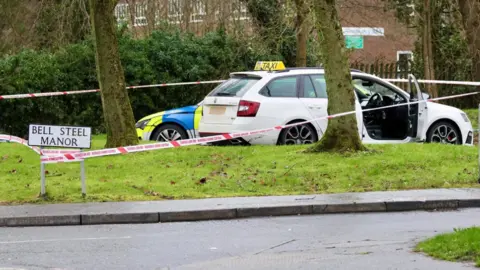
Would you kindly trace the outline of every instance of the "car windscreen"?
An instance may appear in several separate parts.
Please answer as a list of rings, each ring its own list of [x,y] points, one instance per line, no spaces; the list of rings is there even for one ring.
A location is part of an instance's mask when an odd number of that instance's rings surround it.
[[[237,76],[229,79],[218,86],[208,95],[211,96],[222,96],[241,97],[254,85],[262,78],[258,77]]]
[[[370,95],[371,97],[371,91],[367,88],[362,85],[362,80],[358,80],[356,79],[352,81],[356,92],[360,99],[364,99],[369,97]]]

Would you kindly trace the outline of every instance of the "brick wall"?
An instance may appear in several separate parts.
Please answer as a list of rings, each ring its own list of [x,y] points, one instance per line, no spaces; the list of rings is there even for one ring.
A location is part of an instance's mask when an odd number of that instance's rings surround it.
[[[377,61],[382,62],[393,62],[397,61],[397,51],[413,51],[416,38],[414,31],[397,20],[394,11],[385,11],[384,6],[384,1],[380,0],[343,0],[338,2],[341,21],[343,27],[384,27],[384,37],[372,36],[364,36],[364,49],[355,49],[349,58],[353,62],[357,61],[367,63],[372,63]]]
[[[413,51],[416,38],[414,31],[403,24],[396,19],[394,11],[386,11],[384,7],[384,0],[337,0],[340,18],[343,27],[380,27],[384,28],[384,36],[364,36],[364,49],[354,49],[349,58],[351,62],[360,62],[364,63],[385,62],[391,63],[397,61],[397,52],[404,51]],[[252,28],[248,19],[245,19],[245,14],[240,12],[239,1],[240,0],[153,0],[161,11],[159,14],[164,20],[169,18],[167,12],[169,5],[175,4],[184,7],[181,17],[182,21],[175,24],[183,30],[187,30],[198,34],[202,34],[215,28],[216,20],[223,20],[226,25],[243,24],[248,29]],[[202,21],[192,22],[188,19],[191,9],[186,8],[186,6],[192,6],[198,1],[205,4],[205,10],[206,14]],[[139,37],[146,34],[153,29],[150,25],[135,27],[134,32]],[[120,0],[119,3],[135,4],[149,2],[146,0]],[[130,5],[129,11],[135,11]],[[231,10],[233,6],[237,10]],[[237,4],[232,5],[232,1]]]

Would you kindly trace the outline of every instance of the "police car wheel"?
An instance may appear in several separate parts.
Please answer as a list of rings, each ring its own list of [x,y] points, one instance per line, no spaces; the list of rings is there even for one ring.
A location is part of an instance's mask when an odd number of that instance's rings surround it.
[[[152,136],[153,140],[162,142],[175,141],[186,139],[188,138],[187,134],[184,130],[184,129],[179,126],[172,124],[167,124],[161,126],[156,130]]]

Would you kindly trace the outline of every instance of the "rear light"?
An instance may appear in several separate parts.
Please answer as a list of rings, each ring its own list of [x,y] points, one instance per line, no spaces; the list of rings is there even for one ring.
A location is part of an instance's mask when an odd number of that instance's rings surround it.
[[[260,106],[260,103],[256,102],[241,100],[239,104],[237,115],[239,117],[255,117]]]

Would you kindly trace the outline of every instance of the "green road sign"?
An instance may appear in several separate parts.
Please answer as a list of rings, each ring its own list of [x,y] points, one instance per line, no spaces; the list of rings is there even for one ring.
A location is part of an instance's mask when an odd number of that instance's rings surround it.
[[[364,45],[364,41],[363,36],[345,36],[346,46],[348,48],[359,49],[363,49]]]

